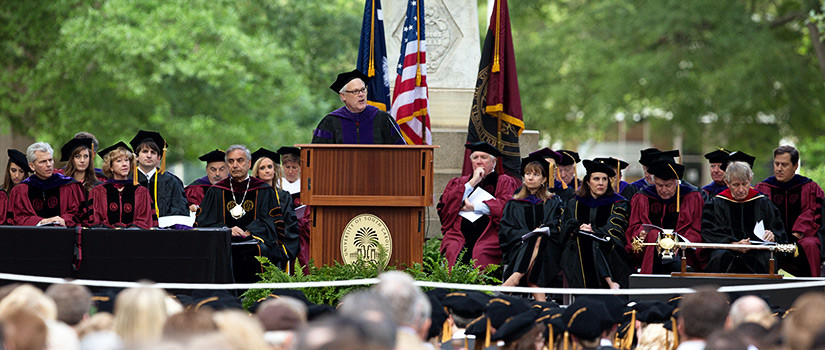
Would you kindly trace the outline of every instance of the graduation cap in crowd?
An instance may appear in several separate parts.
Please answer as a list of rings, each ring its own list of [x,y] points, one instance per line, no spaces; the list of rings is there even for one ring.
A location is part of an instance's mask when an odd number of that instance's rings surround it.
[[[621,171],[628,167],[629,163],[619,159],[612,157],[601,157],[592,159],[595,161],[606,164],[615,170],[617,174],[617,179],[614,184],[614,189],[616,193],[619,193],[621,175]]]
[[[726,170],[727,166],[732,162],[737,161],[746,162],[752,169],[755,162],[755,157],[747,154],[747,153],[740,151],[736,151],[731,153],[730,153],[727,159],[721,166],[722,170]]]
[[[675,309],[674,307],[663,302],[659,301],[650,301],[644,302],[637,303],[637,310],[638,312],[636,317],[639,321],[647,323],[664,323],[670,320]]]
[[[96,312],[103,312],[114,313],[114,304],[118,294],[124,288],[108,288],[99,291],[93,294],[91,298],[92,303],[96,310]]]
[[[285,147],[280,147],[277,151],[278,154],[282,156],[289,154],[293,155],[300,158],[300,154],[301,152],[299,148],[295,147],[287,146],[283,146]]]
[[[544,158],[540,156],[531,155],[522,159],[521,164],[521,171],[522,177],[525,173],[525,169],[527,165],[534,162],[538,164],[544,171],[544,175],[549,182],[550,178],[549,174],[551,170],[550,169],[551,165]],[[547,187],[552,187],[551,185]]]
[[[264,157],[271,159],[275,164],[280,164],[280,155],[277,153],[272,151],[265,148],[260,148],[251,154],[251,164],[254,165],[257,160]]]
[[[480,342],[484,342],[485,348],[489,347],[490,341],[490,334],[488,333],[488,329],[489,319],[486,315],[482,315],[470,322],[465,329],[465,338],[468,336],[472,336],[476,338],[476,343]]]
[[[681,155],[679,150],[671,150],[667,151],[662,151],[650,154],[651,159],[650,164],[658,160],[669,160],[675,163],[682,163],[681,159]],[[678,156],[678,162],[676,159]]]
[[[655,160],[653,156],[654,154],[662,152],[658,149],[656,148],[648,148],[640,151],[640,156],[639,163],[644,166],[647,167]]]
[[[550,158],[554,159],[556,163],[560,163],[562,156],[561,154],[546,147],[539,150],[530,153],[529,156],[538,156],[546,159]]]
[[[465,148],[470,150],[472,152],[480,151],[491,155],[494,157],[498,158],[502,156],[501,151],[494,146],[486,142],[482,141],[477,142],[465,144]]]
[[[496,331],[492,336],[492,340],[497,341],[502,340],[505,344],[509,344],[520,338],[534,327],[536,319],[538,319],[541,311],[534,308],[532,308],[526,311],[509,318],[506,322],[496,329]]]
[[[159,172],[161,174],[165,173],[166,165],[166,153],[168,145],[160,133],[152,131],[139,130],[135,137],[129,142],[135,152],[139,152],[139,146],[145,142],[150,141],[156,144],[161,151],[161,163]],[[134,176],[135,186],[137,183],[137,176]],[[137,172],[135,169],[135,175]]]
[[[615,176],[616,174],[613,169],[606,164],[589,160],[583,160],[583,164],[587,172],[587,176],[593,173],[599,172],[607,174],[607,176],[611,178]]]
[[[561,155],[561,159],[557,163],[561,166],[565,166],[574,165],[573,169],[574,173],[574,189],[578,191],[578,178],[577,169],[574,164],[581,162],[581,160],[578,153],[570,150],[558,150],[557,152]],[[567,188],[567,184],[562,181],[562,186],[565,190]]]
[[[440,303],[445,307],[453,314],[468,319],[474,319],[480,316],[484,313],[486,303],[491,299],[484,293],[468,291],[469,292],[457,292],[446,294]]]
[[[207,307],[217,311],[221,310],[240,309],[242,308],[242,304],[239,298],[225,290],[193,290],[191,298],[192,296],[191,304],[185,305],[187,309],[193,309],[197,311],[203,308]],[[178,299],[183,304],[183,302],[178,295]]]
[[[728,157],[731,152],[723,148],[718,149],[713,151],[705,154],[704,156],[708,161],[710,163],[726,163]]]
[[[518,314],[527,311],[531,306],[522,298],[514,296],[504,295],[499,295],[499,296],[490,300],[486,307],[485,313],[488,317],[493,328],[497,328],[501,326],[507,318],[515,314]]]
[[[216,162],[225,162],[225,152],[219,149],[214,150],[200,156],[198,159],[202,161],[207,163]]]
[[[352,71],[340,73],[330,87],[335,93],[339,93],[343,89],[346,84],[355,79],[361,79],[366,85],[370,79],[364,74],[357,69],[355,69]]]
[[[61,156],[60,161],[68,161],[75,149],[81,147],[85,147],[91,150],[90,155],[94,152],[93,146],[94,140],[90,138],[73,138],[61,147]]]
[[[544,322],[547,327],[547,333],[545,334],[548,340],[548,349],[555,349],[554,343],[557,335],[562,334],[566,331],[566,325],[563,318],[563,313],[565,309],[561,308],[550,308],[542,311],[542,314],[536,322]]]
[[[103,159],[105,159],[105,156],[111,152],[116,150],[119,148],[123,148],[127,151],[131,153],[132,153],[132,149],[125,142],[121,141],[119,141],[119,142],[113,145],[103,149],[97,152],[98,155]]]
[[[438,341],[442,343],[448,341],[452,338],[452,329],[449,320],[449,316],[444,307],[435,295],[427,294],[429,300],[431,305],[431,323],[427,335],[427,339],[430,339],[439,335],[440,333],[441,337]]]
[[[27,172],[31,172],[26,155],[23,153],[15,149],[8,149],[7,152],[9,159],[9,161],[15,164],[22,169]]]
[[[613,295],[590,295],[579,297],[580,298],[593,299],[604,304],[608,312],[608,318],[612,325],[621,323],[624,312],[628,309],[627,305],[628,303],[626,299],[622,297]]]
[[[603,331],[607,329],[611,326],[608,316],[608,311],[604,304],[597,300],[589,298],[580,298],[573,302],[563,313],[562,316],[566,326],[566,331],[565,336],[568,333],[585,340],[591,340],[599,338]]]

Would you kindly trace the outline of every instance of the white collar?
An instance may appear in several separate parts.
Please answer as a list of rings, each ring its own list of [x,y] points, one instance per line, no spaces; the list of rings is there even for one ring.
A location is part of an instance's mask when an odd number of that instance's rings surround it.
[[[138,169],[140,172],[146,176],[147,180],[152,178],[152,176],[156,173],[157,169],[158,168],[154,168],[150,171],[148,173],[143,171],[139,166]]]

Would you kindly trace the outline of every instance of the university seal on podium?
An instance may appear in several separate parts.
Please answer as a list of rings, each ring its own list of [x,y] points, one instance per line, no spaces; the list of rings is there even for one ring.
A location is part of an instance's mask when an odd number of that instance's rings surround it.
[[[370,214],[360,214],[349,221],[344,230],[341,239],[341,249],[342,259],[344,263],[349,264],[355,262],[360,255],[366,261],[378,262],[379,258],[379,246],[383,248],[386,252],[386,257],[387,261],[382,262],[384,267],[388,264],[388,260],[392,253],[392,238],[388,226],[377,216]]]

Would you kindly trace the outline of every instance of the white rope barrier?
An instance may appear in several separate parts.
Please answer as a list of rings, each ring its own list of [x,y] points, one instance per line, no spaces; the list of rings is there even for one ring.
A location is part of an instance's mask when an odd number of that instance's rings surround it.
[[[286,283],[250,283],[228,284],[193,283],[152,283],[100,280],[76,279],[69,279],[4,273],[0,273],[0,280],[50,284],[67,283],[98,287],[128,288],[142,286],[149,286],[165,289],[202,289],[206,290],[237,289],[285,289],[369,285],[378,283],[378,278],[348,280]],[[424,287],[495,292],[539,293],[569,295],[583,294],[598,295],[667,295],[693,293],[695,289],[689,288],[642,288],[613,290],[607,289],[561,288],[504,287],[498,286],[448,283],[423,281],[415,281],[416,286]],[[820,278],[802,279],[793,278],[791,281],[766,284],[731,286],[724,286],[719,288],[719,292],[740,292],[778,290],[825,287],[825,279]]]

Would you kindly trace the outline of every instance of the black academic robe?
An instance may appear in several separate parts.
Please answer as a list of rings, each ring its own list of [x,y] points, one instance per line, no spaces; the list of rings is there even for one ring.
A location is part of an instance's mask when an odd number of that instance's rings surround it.
[[[15,226],[36,226],[42,219],[57,216],[63,218],[67,227],[77,226],[83,223],[80,219],[83,215],[85,196],[81,184],[73,178],[56,173],[44,181],[36,175],[32,175],[13,188],[10,195],[10,204]]]
[[[313,133],[312,143],[329,144],[406,144],[401,136],[397,125],[391,115],[373,106],[368,105],[366,109],[360,113],[352,113],[346,107],[342,107],[329,114],[322,119]]]
[[[276,189],[276,198],[282,211],[285,231],[288,237],[300,237],[299,226],[299,221],[296,215],[294,202],[290,193],[282,189]],[[301,253],[298,251],[295,256]]]
[[[153,209],[148,189],[139,185],[133,185],[131,179],[127,180],[109,180],[105,183],[97,186],[90,191],[91,209],[90,226],[103,225],[110,227],[127,227],[134,226],[145,229],[152,227],[153,221]]]
[[[629,206],[628,201],[617,193],[595,199],[588,197],[584,198],[577,196],[570,200],[565,208],[562,226],[562,245],[563,249],[561,265],[569,285],[575,288],[608,288],[604,277],[609,277],[623,288],[627,287],[632,269],[629,265],[629,259],[625,246],[625,232],[628,226]],[[579,233],[579,227],[583,224],[591,224],[593,231],[593,235],[602,239],[601,240]]]
[[[502,264],[505,268],[504,273],[504,279],[508,278],[513,272],[527,273],[528,267],[533,254],[537,253],[532,269],[524,282],[530,282],[542,287],[548,287],[561,270],[559,266],[561,255],[561,246],[559,234],[563,210],[561,199],[557,196],[553,196],[543,203],[533,196],[529,196],[525,199],[514,199],[507,202],[502,217],[499,238],[503,255]],[[523,240],[524,236],[540,226],[549,227],[549,233],[535,234]]]
[[[172,173],[167,171],[161,174],[157,170],[151,180],[147,180],[146,176],[142,172],[137,171],[138,180],[139,184],[147,188],[153,201],[153,209],[155,206],[154,202],[157,201],[157,208],[159,212],[154,214],[158,217],[176,215],[189,216],[189,211],[181,180]],[[157,192],[155,192],[155,179],[159,179],[157,183]]]
[[[558,196],[561,200],[563,204],[565,203],[575,196],[575,191],[572,186],[566,188],[563,186],[561,181],[556,180],[554,184],[554,188],[550,189],[550,192]]]
[[[780,212],[767,196],[752,189],[743,201],[734,200],[729,189],[723,191],[705,204],[702,215],[702,240],[707,243],[733,243],[746,238],[754,240],[759,240],[753,233],[754,227],[758,221],[763,220],[764,228],[773,232],[776,243],[782,244],[787,243],[787,238]],[[764,273],[768,273],[770,253],[765,250],[753,250],[743,253],[732,250],[718,249],[704,249],[700,252],[707,255],[708,263],[704,269],[708,272]],[[781,258],[777,252],[776,259]]]
[[[236,282],[249,282],[257,280],[255,273],[263,271],[261,266],[254,257],[258,255],[268,257],[273,264],[286,269],[300,251],[298,235],[285,230],[284,216],[273,188],[269,184],[250,176],[247,191],[247,181],[229,183],[233,177],[228,177],[207,190],[195,223],[197,227],[232,227],[237,226],[252,234],[246,238],[233,238],[233,266]],[[231,215],[230,210],[236,205],[236,201],[241,202],[246,214],[236,219]]]

